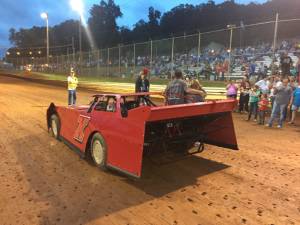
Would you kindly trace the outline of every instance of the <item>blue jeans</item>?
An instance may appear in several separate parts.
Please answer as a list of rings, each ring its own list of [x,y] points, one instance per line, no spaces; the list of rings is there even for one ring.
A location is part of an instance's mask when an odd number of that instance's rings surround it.
[[[258,102],[250,102],[250,107],[248,115],[248,120],[250,120],[252,115],[253,114],[254,114],[254,118],[255,120],[257,119],[258,107]]]
[[[68,105],[75,105],[76,103],[76,90],[68,90]]]
[[[271,117],[268,124],[270,125],[268,126],[272,126],[273,125],[273,121],[279,116],[279,120],[278,125],[281,126],[283,125],[283,122],[285,118],[285,112],[287,105],[288,104],[277,104],[275,100],[273,105]]]

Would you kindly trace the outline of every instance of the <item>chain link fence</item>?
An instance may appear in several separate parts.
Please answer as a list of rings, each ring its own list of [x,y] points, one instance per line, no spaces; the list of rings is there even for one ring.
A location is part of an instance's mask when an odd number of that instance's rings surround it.
[[[70,67],[74,66],[78,68],[81,76],[101,77],[128,77],[133,78],[145,67],[150,68],[150,76],[159,78],[170,79],[173,72],[177,69],[182,70],[185,74],[208,80],[239,79],[248,73],[270,73],[280,70],[280,57],[282,53],[288,52],[296,66],[300,49],[300,33],[298,27],[300,27],[300,19],[293,19],[291,20],[284,20],[268,21],[256,24],[244,25],[242,22],[238,25],[229,25],[223,29],[206,32],[199,32],[187,35],[159,40],[151,40],[147,42],[127,45],[120,45],[106,49],[102,49],[79,53],[71,53],[64,55],[50,55],[47,64],[47,58],[37,57],[24,57],[21,55],[6,57],[6,64],[10,65],[15,68],[22,69],[29,67],[34,71],[61,74],[69,74]],[[255,65],[255,71],[249,71],[251,63]]]

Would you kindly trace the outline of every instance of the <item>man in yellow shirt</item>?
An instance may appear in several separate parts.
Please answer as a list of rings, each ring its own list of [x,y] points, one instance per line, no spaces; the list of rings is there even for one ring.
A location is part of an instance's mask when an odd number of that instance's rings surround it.
[[[73,68],[71,68],[70,74],[67,79],[68,83],[68,104],[69,106],[74,105],[75,105],[76,101],[76,89],[78,84],[78,80],[75,74],[75,72]]]

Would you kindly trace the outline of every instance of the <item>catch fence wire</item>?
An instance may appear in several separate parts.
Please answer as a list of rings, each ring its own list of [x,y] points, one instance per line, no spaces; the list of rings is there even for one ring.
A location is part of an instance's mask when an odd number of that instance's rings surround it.
[[[34,71],[39,71],[63,74],[68,73],[72,65],[80,69],[80,76],[88,76],[99,77],[103,76],[112,77],[134,77],[145,67],[149,68],[151,76],[166,78],[170,78],[177,68],[185,72],[183,73],[195,75],[203,79],[209,79],[205,74],[207,66],[214,67],[220,62],[229,63],[228,71],[226,73],[226,78],[240,78],[243,74],[242,68],[244,63],[253,60],[257,62],[265,62],[269,67],[271,63],[278,64],[280,53],[291,46],[291,40],[295,41],[300,40],[299,30],[294,28],[300,26],[300,19],[288,19],[280,20],[280,17],[274,16],[274,20],[257,23],[248,25],[243,23],[230,25],[226,28],[205,32],[200,31],[194,34],[184,34],[183,36],[167,38],[159,40],[150,40],[142,43],[124,44],[104,49],[96,49],[82,53],[74,51],[74,44],[61,47],[66,47],[66,54],[58,56],[56,55],[51,55],[55,48],[50,49],[49,65],[46,66],[47,62],[46,57],[30,57],[24,53],[25,49],[20,49],[21,54],[17,55],[10,54],[6,59],[6,63],[11,63],[17,70],[26,65],[31,64]],[[297,49],[289,48],[296,52]],[[37,46],[35,51],[40,50]]]

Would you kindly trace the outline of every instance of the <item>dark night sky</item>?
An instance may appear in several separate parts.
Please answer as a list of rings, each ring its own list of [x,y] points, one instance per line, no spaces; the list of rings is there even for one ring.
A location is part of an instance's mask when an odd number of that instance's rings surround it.
[[[0,13],[1,17],[0,24],[0,50],[10,46],[8,39],[8,30],[11,28],[19,29],[20,27],[27,28],[34,26],[44,26],[45,22],[40,18],[40,13],[44,11],[48,12],[49,16],[49,21],[50,27],[68,19],[74,19],[78,18],[78,15],[70,9],[69,0],[0,0]],[[140,19],[144,19],[147,20],[148,7],[152,6],[162,12],[164,12],[182,3],[197,4],[208,1],[206,0],[129,0],[115,0],[116,4],[120,5],[123,16],[118,22],[119,25],[125,25],[131,27]],[[93,4],[99,4],[100,0],[83,0],[85,7],[85,18],[89,15],[88,11]],[[251,0],[236,0],[237,3],[247,3]],[[223,2],[223,0],[214,0],[217,3]],[[264,2],[267,0],[257,0],[255,2]]]

